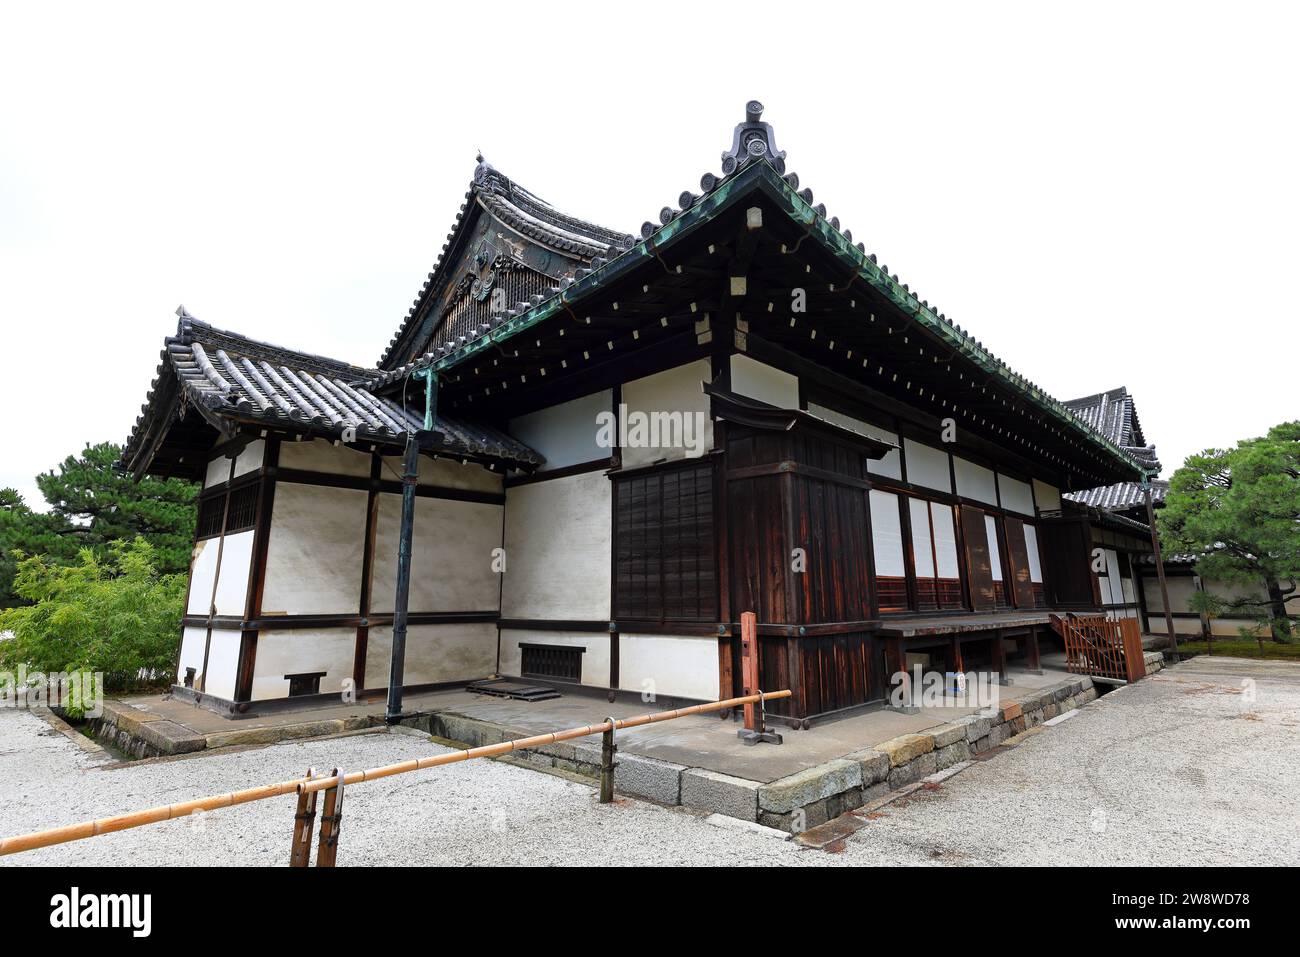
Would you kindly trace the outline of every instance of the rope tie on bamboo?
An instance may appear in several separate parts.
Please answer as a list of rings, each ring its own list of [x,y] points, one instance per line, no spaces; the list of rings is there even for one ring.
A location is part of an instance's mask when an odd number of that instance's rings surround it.
[[[314,807],[309,813],[306,809],[295,815],[295,820],[314,820],[315,816]],[[309,767],[304,780],[311,780],[315,778],[317,770],[313,767]]]

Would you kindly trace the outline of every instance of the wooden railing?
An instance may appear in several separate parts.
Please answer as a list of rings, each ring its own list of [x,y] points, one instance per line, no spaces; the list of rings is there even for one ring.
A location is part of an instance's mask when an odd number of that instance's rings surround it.
[[[1052,626],[1064,640],[1068,671],[1116,682],[1133,682],[1145,676],[1145,664],[1138,620],[1130,618],[1112,619],[1099,615],[1095,616],[1052,616]]]
[[[698,714],[726,711],[742,706],[761,715],[767,701],[791,697],[791,690],[782,689],[621,719],[607,718],[603,723],[521,738],[464,750],[456,750],[346,774],[336,768],[327,776],[317,776],[312,769],[302,778],[157,807],[6,838],[0,838],[0,857],[196,814],[291,794],[298,795],[290,858],[291,866],[307,867],[316,809],[316,794],[325,792],[317,865],[334,867],[337,853],[344,787],[473,759],[498,757],[514,751],[533,749],[596,734],[603,735],[600,783],[600,803],[610,803],[614,797],[614,732]],[[747,715],[747,728],[753,719]]]

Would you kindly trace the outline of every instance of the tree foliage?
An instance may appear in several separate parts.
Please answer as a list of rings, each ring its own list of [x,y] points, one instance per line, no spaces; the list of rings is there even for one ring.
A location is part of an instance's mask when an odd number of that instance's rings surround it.
[[[28,556],[41,556],[48,564],[75,564],[82,547],[102,550],[109,542],[143,537],[154,546],[154,562],[162,574],[187,572],[192,544],[196,490],[192,484],[180,480],[145,477],[137,481],[113,467],[122,450],[111,442],[87,446],[80,455],[67,457],[58,467],[35,478],[48,506],[48,512],[34,511],[13,488],[0,490],[0,608],[23,601],[13,584],[19,561]]]
[[[103,672],[105,692],[122,693],[173,682],[176,642],[186,585],[184,574],[160,574],[155,566],[156,549],[139,536],[132,541],[111,543],[100,552],[83,547],[74,565],[57,565],[37,556],[20,561],[14,587],[28,605],[0,611],[0,631],[12,632],[12,638],[0,641],[0,668],[15,673],[21,664],[29,670],[49,673],[82,671]]]
[[[1191,457],[1173,474],[1164,505],[1156,517],[1162,542],[1167,552],[1195,555],[1197,572],[1205,580],[1215,580],[1249,588],[1263,586],[1266,596],[1261,600],[1240,597],[1212,596],[1218,610],[1249,610],[1266,623],[1277,640],[1287,640],[1294,630],[1285,605],[1300,585],[1300,420],[1276,426],[1264,437],[1240,441],[1234,449],[1211,449]]]

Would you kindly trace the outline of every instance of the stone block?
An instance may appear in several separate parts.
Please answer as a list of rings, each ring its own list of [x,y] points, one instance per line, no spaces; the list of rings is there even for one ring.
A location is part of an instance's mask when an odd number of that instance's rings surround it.
[[[681,793],[680,798],[682,806],[724,814],[744,820],[758,821],[758,796],[761,785],[756,782],[702,769],[692,768],[682,772],[680,777]]]
[[[759,792],[759,805],[762,809],[779,813],[793,810],[851,789],[860,789],[863,783],[861,767],[858,761],[846,759],[835,759],[762,786]]]
[[[882,752],[889,756],[891,766],[896,768],[910,762],[921,755],[934,750],[934,739],[928,735],[914,734],[907,734],[889,740],[875,746],[875,750]]]
[[[914,782],[936,772],[937,768],[937,758],[934,752],[928,752],[905,764],[894,768],[890,773],[888,780],[889,785],[895,789]]]
[[[936,750],[949,746],[960,740],[965,740],[967,727],[956,723],[948,723],[935,728],[929,729],[924,732],[932,737],[934,741],[934,746]]]
[[[965,726],[967,742],[973,742],[987,735],[993,723],[990,717],[976,715],[972,715],[959,719],[959,723]]]
[[[970,760],[971,754],[970,743],[963,739],[936,751],[936,769],[941,771],[955,764]]]
[[[615,770],[615,793],[627,793],[669,805],[681,804],[681,775],[688,769],[684,766],[638,755],[617,755],[617,766]]]
[[[885,779],[891,767],[889,755],[873,749],[867,749],[846,755],[844,760],[857,761],[860,767],[862,782],[863,786],[868,786]]]
[[[190,729],[171,721],[165,719],[140,724],[135,738],[153,748],[163,755],[190,753],[201,750],[211,746],[207,738]]]
[[[342,719],[328,719],[289,725],[242,729],[208,734],[206,738],[206,747],[211,748],[234,746],[271,744],[281,741],[337,734],[344,730]],[[165,724],[177,727],[171,722],[155,722],[145,726],[141,737],[152,742],[149,732],[162,731]],[[179,753],[169,751],[163,753]]]

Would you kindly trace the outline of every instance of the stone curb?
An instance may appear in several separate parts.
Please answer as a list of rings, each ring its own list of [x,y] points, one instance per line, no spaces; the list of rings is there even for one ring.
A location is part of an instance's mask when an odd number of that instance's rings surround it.
[[[1090,676],[1073,676],[1020,698],[914,733],[906,734],[764,784],[710,770],[683,766],[640,755],[619,753],[615,781],[616,791],[721,815],[794,834],[824,825],[849,812],[882,806],[930,782],[937,783],[970,766],[974,760],[1013,739],[1015,744],[1030,732],[1098,697]],[[530,764],[557,768],[590,777],[599,777],[600,746],[587,739],[517,753]],[[451,713],[437,713],[427,718],[434,734],[477,746],[530,735],[526,732]]]

